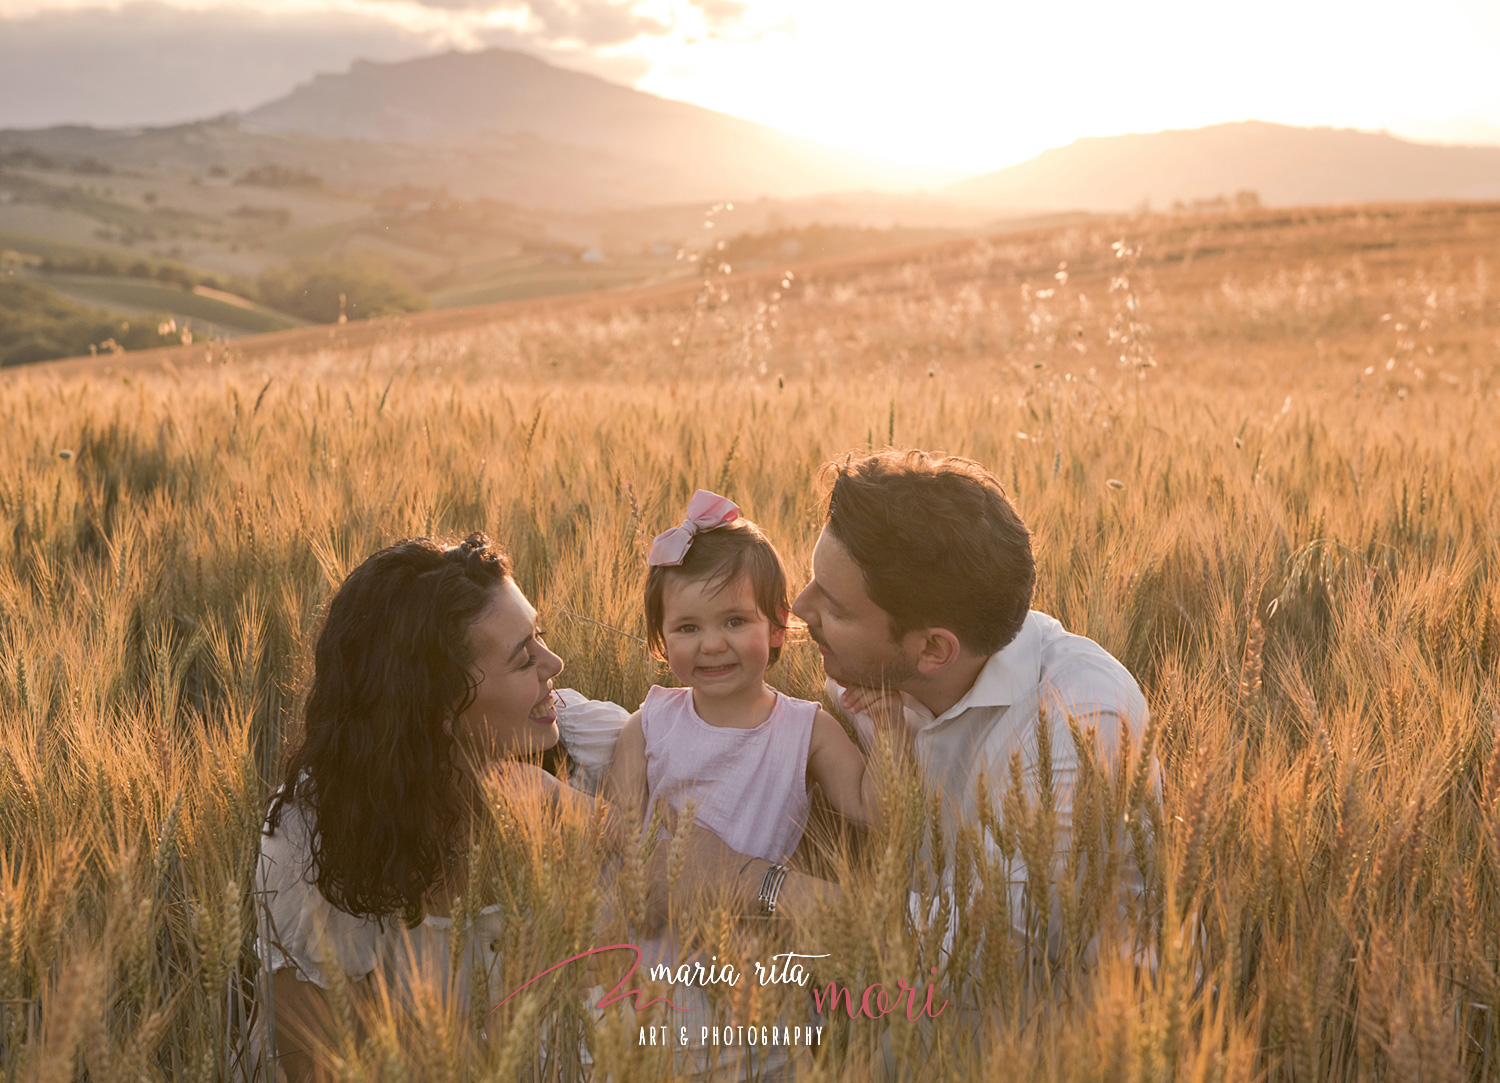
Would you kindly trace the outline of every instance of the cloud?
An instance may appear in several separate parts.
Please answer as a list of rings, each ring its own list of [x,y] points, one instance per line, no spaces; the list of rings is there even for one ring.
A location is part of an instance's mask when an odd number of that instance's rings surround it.
[[[639,11],[640,0],[369,0],[375,4],[396,5],[410,3],[437,10],[472,13],[503,13],[525,28],[517,35],[525,40],[543,45],[570,42],[592,48],[619,45],[647,36],[662,36],[672,31],[673,21]]]
[[[688,0],[689,5],[699,11],[707,27],[711,30],[734,27],[742,23],[748,13],[750,5],[748,0]]]
[[[762,41],[774,36],[785,36],[795,32],[795,19],[789,11],[781,12],[753,8],[751,0],[684,0],[687,6],[693,13],[698,31],[687,40],[691,42],[706,40],[745,44]],[[769,9],[775,5],[764,5]]]
[[[101,126],[170,123],[247,109],[283,94],[320,71],[344,70],[353,59],[402,60],[453,45],[442,33],[415,31],[378,16],[354,13],[266,14],[243,8],[186,11],[158,3],[136,3],[117,9],[52,10],[28,17],[0,19],[0,127],[36,127],[62,123],[87,123]]]
[[[176,123],[251,108],[282,95],[319,73],[343,71],[356,59],[396,61],[448,50],[496,46],[524,50],[554,63],[631,85],[649,72],[653,61],[629,43],[645,40],[666,41],[682,23],[699,21],[691,5],[726,26],[744,6],[736,0],[686,0],[644,11],[641,0],[366,0],[321,10],[298,3],[255,8],[234,0],[225,5],[187,10],[159,0],[128,0],[121,6],[44,8],[4,15],[6,0],[0,0],[0,127],[37,127],[66,123],[118,126]]]
[[[528,7],[541,26],[541,36],[553,40],[572,40],[593,47],[623,44],[642,36],[663,36],[672,30],[671,24],[655,17],[641,14],[630,0],[624,3],[612,3],[607,0],[529,0]]]

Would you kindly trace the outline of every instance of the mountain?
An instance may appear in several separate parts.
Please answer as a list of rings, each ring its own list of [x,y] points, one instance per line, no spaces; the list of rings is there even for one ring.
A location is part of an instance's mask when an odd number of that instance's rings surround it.
[[[997,212],[1028,213],[1065,209],[1112,211],[1133,209],[1146,202],[1159,211],[1179,200],[1211,199],[1245,190],[1256,191],[1262,203],[1281,206],[1446,199],[1500,199],[1500,147],[1439,146],[1413,143],[1387,135],[1332,128],[1302,128],[1249,120],[1189,130],[1080,139],[1007,169],[963,180],[942,190],[942,196]]]
[[[285,96],[248,112],[240,121],[248,131],[420,146],[447,158],[482,157],[498,161],[503,171],[527,172],[529,159],[551,157],[567,163],[573,186],[581,179],[595,188],[595,207],[765,196],[788,198],[830,191],[911,188],[951,179],[952,174],[889,163],[832,148],[687,103],[665,99],[583,73],[559,68],[519,51],[492,49],[480,52],[453,52],[397,63],[355,62],[346,73],[320,75]],[[494,192],[501,198],[517,198],[518,192]]]

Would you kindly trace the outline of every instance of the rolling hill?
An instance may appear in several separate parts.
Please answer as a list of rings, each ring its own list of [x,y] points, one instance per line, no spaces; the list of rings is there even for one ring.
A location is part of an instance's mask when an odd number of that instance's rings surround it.
[[[1081,139],[1009,168],[957,182],[943,190],[942,195],[996,212],[1031,213],[1069,209],[1109,212],[1134,209],[1146,202],[1158,210],[1175,202],[1208,199],[1249,189],[1267,205],[1294,206],[1445,199],[1476,200],[1500,198],[1500,147],[1465,147],[1416,144],[1384,134],[1327,128],[1302,128],[1249,120],[1188,130]]]
[[[420,144],[442,154],[487,154],[511,173],[517,161],[553,155],[567,171],[557,178],[572,183],[582,174],[595,186],[594,205],[656,203],[760,196],[797,197],[826,191],[912,188],[952,177],[952,172],[904,166],[832,148],[684,102],[665,99],[510,50],[492,49],[479,52],[452,52],[398,63],[355,62],[346,73],[320,75],[282,98],[250,111],[241,120],[247,130],[392,144]],[[491,192],[498,198],[518,198],[516,193]],[[580,160],[582,150],[598,161]]]

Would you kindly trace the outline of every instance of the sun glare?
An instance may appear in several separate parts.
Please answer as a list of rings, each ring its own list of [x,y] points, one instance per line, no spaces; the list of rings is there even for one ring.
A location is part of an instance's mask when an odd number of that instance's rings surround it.
[[[1136,5],[1090,0],[1069,6],[992,4],[939,0],[918,7],[839,0],[805,3],[765,0],[750,5],[752,37],[644,40],[636,45],[654,64],[640,88],[740,115],[804,136],[898,159],[970,170],[997,169],[1081,136],[1187,127],[1254,118],[1288,123],[1377,129],[1449,119],[1457,102],[1475,117],[1500,124],[1500,14],[1475,0],[1433,0],[1416,19],[1410,3],[1314,3],[1272,0],[1252,10],[1175,0]]]

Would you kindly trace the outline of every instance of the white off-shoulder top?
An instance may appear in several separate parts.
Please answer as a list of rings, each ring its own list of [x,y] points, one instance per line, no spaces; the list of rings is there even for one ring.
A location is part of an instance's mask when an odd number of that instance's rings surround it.
[[[468,1011],[470,975],[482,971],[490,983],[490,1004],[505,994],[499,988],[499,906],[486,907],[473,918],[472,934],[465,937],[462,973],[450,977],[453,919],[428,914],[415,929],[408,929],[398,917],[381,923],[336,909],[321,895],[311,874],[311,824],[305,808],[298,803],[285,803],[275,835],[262,833],[254,884],[259,914],[258,952],[267,973],[294,966],[297,977],[328,989],[331,977],[324,966],[335,965],[349,981],[360,981],[379,966],[394,993],[405,996],[419,983],[458,998],[458,1011]],[[615,703],[590,700],[574,689],[559,690],[558,728],[574,768],[569,781],[582,791],[595,794],[608,768],[618,735],[630,713]],[[260,1012],[250,1040],[249,1059],[259,1061],[264,1043]]]

